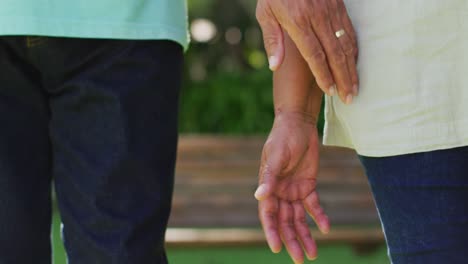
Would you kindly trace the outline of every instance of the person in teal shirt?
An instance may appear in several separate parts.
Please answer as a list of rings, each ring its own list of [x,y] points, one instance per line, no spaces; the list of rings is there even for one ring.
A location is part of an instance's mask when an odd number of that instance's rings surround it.
[[[72,1],[50,0],[6,0],[0,2],[0,200],[0,263],[24,264],[29,263],[51,263],[50,229],[51,223],[51,180],[53,179],[63,223],[63,237],[69,263],[167,263],[164,247],[164,235],[170,210],[177,140],[177,111],[184,50],[188,45],[186,2],[182,0],[153,1],[103,0],[96,1],[86,0]]]

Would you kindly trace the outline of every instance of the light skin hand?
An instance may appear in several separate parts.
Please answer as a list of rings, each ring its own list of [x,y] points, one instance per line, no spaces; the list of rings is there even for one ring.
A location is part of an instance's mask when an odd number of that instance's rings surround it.
[[[271,132],[263,149],[259,177],[259,187],[254,195],[259,201],[259,215],[269,246],[273,252],[280,252],[283,243],[295,263],[304,263],[304,252],[308,259],[314,259],[318,256],[316,244],[310,233],[306,218],[307,214],[311,215],[321,231],[326,234],[330,228],[329,220],[319,203],[319,199],[316,189],[316,179],[318,170],[319,144],[316,122],[320,108],[322,92],[315,83],[306,63],[290,38],[285,33],[285,41],[286,53],[283,66],[274,73],[274,84],[275,120]]]
[[[359,81],[356,66],[358,51],[356,33],[349,17],[343,0],[258,0],[256,15],[263,32],[265,46],[269,59],[271,69],[275,71],[283,64],[285,50],[284,39],[285,31],[289,34],[307,63],[319,87],[331,97],[337,92],[343,102],[350,104],[358,92]],[[334,33],[342,29],[346,30],[344,35],[337,39]]]

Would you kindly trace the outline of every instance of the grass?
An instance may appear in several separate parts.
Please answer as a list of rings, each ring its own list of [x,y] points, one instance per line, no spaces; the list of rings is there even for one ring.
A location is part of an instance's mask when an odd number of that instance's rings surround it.
[[[202,247],[198,248],[168,248],[168,257],[171,264],[184,264],[188,263],[193,264],[285,264],[292,263],[284,250],[277,255],[270,252],[267,247],[228,247],[206,248]],[[379,248],[377,251],[369,255],[361,256],[355,255],[351,248],[346,245],[331,245],[319,246],[319,258],[315,261],[305,263],[324,264],[335,264],[339,263],[354,264],[388,264],[389,262],[386,255],[386,251],[384,247]],[[58,213],[54,213],[53,233],[54,259],[54,264],[66,264],[66,255],[60,237],[60,217]]]
[[[191,264],[237,264],[241,263],[250,264],[285,264],[292,263],[288,255],[284,251],[276,255],[272,253],[265,247],[250,247],[248,248],[200,248],[178,249],[169,249],[168,254],[171,263],[176,264],[190,263]],[[383,247],[373,254],[365,256],[356,256],[350,247],[343,245],[327,246],[319,247],[319,256],[317,260],[305,263],[324,264],[339,264],[343,263],[350,264],[388,264],[389,262],[387,258],[385,249]]]

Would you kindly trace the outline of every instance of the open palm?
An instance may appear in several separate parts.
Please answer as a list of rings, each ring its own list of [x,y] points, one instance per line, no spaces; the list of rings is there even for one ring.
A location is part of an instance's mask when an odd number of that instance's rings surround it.
[[[259,201],[259,215],[269,246],[273,252],[280,252],[283,242],[295,263],[302,263],[304,259],[304,251],[309,259],[315,259],[317,255],[317,249],[316,244],[310,233],[306,218],[307,212],[313,218],[322,232],[327,233],[329,229],[329,221],[319,203],[318,195],[316,191],[316,179],[318,171],[319,149],[319,142],[317,130],[314,122],[309,122],[299,115],[294,114],[276,117],[274,125],[263,150],[259,178],[259,187],[256,193],[256,197]]]

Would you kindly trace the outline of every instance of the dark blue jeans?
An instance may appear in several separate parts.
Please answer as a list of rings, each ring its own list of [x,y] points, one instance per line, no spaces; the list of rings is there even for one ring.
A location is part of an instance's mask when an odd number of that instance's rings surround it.
[[[389,256],[393,264],[439,264],[443,263],[456,264],[464,264],[468,262],[468,147],[461,147],[452,149],[381,158],[360,157],[366,170],[380,216],[388,247]]]
[[[0,264],[51,264],[50,228],[51,224],[51,182],[53,178],[63,222],[63,234],[70,264],[115,263],[167,263],[164,248],[164,234],[170,210],[177,140],[178,99],[183,58],[182,48],[175,42],[52,38],[42,37],[1,37],[0,42]]]

